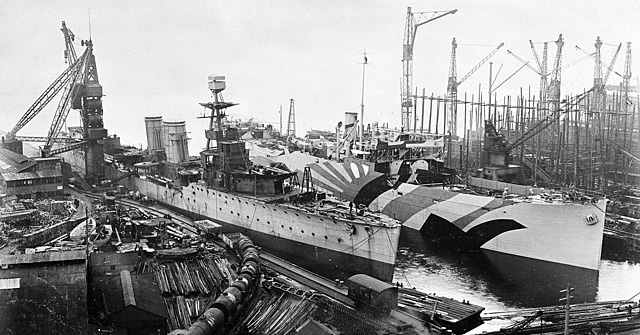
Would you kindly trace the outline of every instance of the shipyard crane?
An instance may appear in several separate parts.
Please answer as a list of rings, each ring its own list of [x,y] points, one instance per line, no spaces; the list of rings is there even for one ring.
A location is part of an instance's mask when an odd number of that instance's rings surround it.
[[[546,63],[547,51],[546,47],[547,43],[545,42],[544,58],[542,62],[541,62],[533,45],[533,42],[530,41],[536,62],[538,64],[538,68],[533,67],[530,62],[525,60],[513,52],[507,49],[508,54],[509,54],[518,60],[518,61],[524,65],[521,67],[527,67],[540,76],[540,98],[546,98],[547,77],[551,74],[547,72],[543,73],[540,67],[544,67],[546,72]],[[580,62],[587,58],[592,57],[596,54],[594,52],[593,54],[589,54],[570,63],[563,66],[562,67],[563,70]]]
[[[501,43],[468,72],[463,78],[458,81],[457,78],[456,52],[457,46],[456,39],[453,37],[452,44],[452,49],[451,54],[449,75],[447,89],[447,99],[450,103],[447,109],[446,117],[448,125],[448,131],[452,136],[456,136],[457,132],[457,94],[458,86],[464,82],[495,54],[505,43]]]
[[[605,91],[605,85],[612,71],[622,44],[620,43],[608,66],[605,64],[607,71],[603,77],[602,70],[601,47],[603,43],[598,36],[594,45],[596,50],[593,56],[578,46],[576,45],[576,49],[590,56],[595,60],[594,69],[594,84],[593,101],[592,105],[594,106],[595,111],[599,112],[604,109]]]
[[[564,41],[561,33],[558,38],[555,42],[557,47],[553,69],[550,76],[550,81],[548,82],[547,93],[546,99],[551,101],[551,111],[555,111],[559,109],[561,93],[562,52]]]
[[[411,129],[411,115],[413,111],[413,100],[412,96],[413,80],[413,48],[418,27],[443,17],[447,15],[456,13],[457,9],[446,11],[418,12],[411,12],[411,7],[408,7],[405,29],[403,48],[403,73],[401,85],[401,124],[402,128],[407,130]],[[428,19],[427,15],[432,15]]]
[[[287,138],[290,142],[296,135],[296,131],[295,114],[294,99],[290,99],[290,107],[288,116],[287,131]]]
[[[543,42],[543,55],[541,60],[535,48],[533,41],[529,39],[529,43],[535,60],[538,67],[538,72],[540,76],[540,84],[539,88],[540,94],[539,98],[541,103],[541,107],[544,108],[546,104],[547,97],[548,91],[548,75],[549,75],[547,67],[548,53],[548,42]]]
[[[40,141],[45,142],[42,149],[42,156],[47,157],[83,147],[85,151],[85,175],[89,181],[94,182],[104,177],[104,158],[103,145],[99,141],[106,137],[106,129],[103,128],[102,89],[98,79],[97,67],[93,53],[93,44],[91,39],[81,41],[81,45],[86,47],[84,53],[78,58],[73,47],[75,36],[67,27],[63,20],[61,29],[65,39],[65,62],[69,65],[57,79],[43,92],[23,115],[10,132],[3,137],[3,146],[8,149],[22,154],[22,141]],[[62,94],[46,137],[26,136],[18,136],[17,133],[40,113],[49,102],[62,91]],[[57,137],[71,109],[76,109],[80,111],[82,121],[83,139],[79,141],[68,139],[61,139]],[[64,147],[53,149],[53,144],[61,142],[71,144]]]
[[[583,49],[576,45],[576,49],[584,53],[588,56],[595,60],[596,63],[594,71],[594,87],[596,84],[596,80],[598,85],[604,87],[611,73],[615,73],[622,78],[624,76],[613,69],[618,55],[621,48],[622,43],[620,43],[609,64],[610,65],[603,64],[601,58],[599,45],[603,44],[598,38],[595,44],[596,46],[596,54],[590,54]],[[602,64],[606,67],[607,71],[604,76],[602,74]],[[601,78],[598,81],[597,78],[599,77]],[[600,41],[600,43],[597,42]]]
[[[77,57],[73,43],[75,39],[75,35],[67,27],[65,21],[62,21],[62,26],[61,30],[63,33],[65,40],[65,44],[66,48],[64,52],[65,63],[69,64],[74,63]]]
[[[546,116],[539,120],[530,127],[518,138],[510,142],[502,135],[498,133],[490,120],[485,120],[485,136],[491,136],[494,140],[488,142],[486,137],[484,143],[494,143],[488,146],[485,144],[484,151],[492,157],[487,161],[504,162],[505,166],[509,166],[511,151],[521,146],[526,142],[552,125],[566,113],[570,111],[570,107],[579,104],[595,88],[591,88],[590,90],[585,92],[566,101],[564,107],[551,110]],[[535,166],[536,172],[543,180],[547,182],[551,181],[551,177],[544,170],[539,167]],[[531,162],[523,158],[523,162],[533,169]]]
[[[627,42],[626,54],[625,58],[624,71],[622,87],[624,94],[624,101],[627,102],[629,101],[630,80],[632,75],[631,70],[632,61],[631,46],[631,42]],[[628,107],[629,103],[625,103],[625,112],[627,112]]]

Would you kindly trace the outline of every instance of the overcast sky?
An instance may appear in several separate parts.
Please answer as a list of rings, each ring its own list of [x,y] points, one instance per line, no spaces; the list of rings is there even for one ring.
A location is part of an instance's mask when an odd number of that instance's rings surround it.
[[[110,134],[118,134],[124,143],[146,147],[144,116],[158,116],[185,121],[193,139],[190,144],[191,155],[196,154],[203,145],[205,121],[195,118],[204,111],[197,103],[208,100],[207,78],[209,74],[226,75],[228,88],[224,93],[225,99],[241,104],[228,111],[233,116],[257,119],[278,124],[278,110],[282,105],[285,128],[290,98],[294,98],[298,135],[303,135],[309,128],[330,130],[342,119],[345,111],[358,111],[361,97],[363,49],[369,53],[365,87],[365,124],[374,120],[400,125],[400,83],[402,71],[402,46],[407,7],[411,6],[413,12],[458,9],[457,13],[426,24],[418,29],[414,53],[414,85],[430,94],[445,95],[452,38],[457,38],[458,80],[502,41],[506,44],[492,59],[495,73],[501,65],[499,83],[520,67],[520,63],[506,53],[507,49],[534,63],[528,41],[555,41],[562,32],[565,41],[563,63],[567,64],[584,57],[575,44],[592,53],[597,35],[603,40],[602,59],[609,63],[618,43],[624,42],[615,69],[622,74],[627,41],[636,50],[640,49],[640,1],[512,1],[273,1],[14,1],[0,0],[0,129],[8,131],[42,92],[66,67],[63,56],[64,40],[60,29],[63,19],[75,34],[77,54],[84,52],[78,40],[89,38],[89,7],[91,14],[91,32],[100,80],[104,93],[104,120]],[[593,83],[593,60],[586,59],[563,70],[563,93],[579,93]],[[516,95],[520,88],[537,92],[539,77],[525,67],[500,89],[498,95]],[[460,86],[458,96],[477,94],[479,84],[486,91],[489,74],[488,63]],[[21,131],[20,135],[45,134],[57,103],[56,99],[33,123]],[[549,62],[551,67],[556,49],[555,44],[549,43]],[[78,124],[78,113],[72,112],[68,125]],[[617,84],[621,79],[612,73],[608,84]],[[541,54],[543,44],[535,44]]]

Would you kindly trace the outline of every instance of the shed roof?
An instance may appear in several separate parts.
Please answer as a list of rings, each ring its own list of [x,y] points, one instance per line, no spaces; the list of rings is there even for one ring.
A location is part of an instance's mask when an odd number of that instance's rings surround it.
[[[0,148],[0,171],[15,172],[19,172],[29,168],[35,165],[35,161],[23,155],[16,153],[4,148]]]
[[[108,314],[115,315],[127,307],[131,306],[163,318],[168,317],[160,291],[150,278],[144,275],[131,276],[129,270],[122,270],[119,275],[112,278],[107,281],[105,289],[105,302]]]
[[[348,281],[368,288],[377,292],[381,292],[388,289],[392,288],[396,288],[395,286],[388,283],[369,276],[365,274],[357,274],[350,277]]]
[[[56,170],[42,170],[44,171],[30,172],[1,172],[0,174],[3,180],[7,181],[20,180],[28,180],[44,178],[53,177],[62,177],[61,172]]]

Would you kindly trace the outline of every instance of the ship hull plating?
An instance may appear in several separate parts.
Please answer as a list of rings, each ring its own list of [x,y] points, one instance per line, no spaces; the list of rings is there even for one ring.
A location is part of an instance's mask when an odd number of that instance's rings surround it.
[[[145,178],[129,176],[118,183],[193,217],[209,219],[222,225],[224,230],[230,232],[242,232],[267,251],[283,257],[295,260],[302,266],[315,269],[325,268],[324,274],[331,277],[342,274],[349,275],[359,273],[365,273],[387,281],[392,279],[401,226],[386,227],[365,225],[343,218],[326,216],[291,206],[271,204],[250,197],[213,190],[197,184],[177,188],[166,184],[162,185]]]
[[[344,163],[324,160],[312,161],[301,155],[279,158],[293,170],[301,170],[307,165],[311,168],[315,180],[322,188],[341,194],[355,194],[352,199],[372,199],[365,202],[371,210],[378,211],[402,222],[405,230],[431,240],[455,237],[459,241],[489,251],[598,271],[601,254],[606,200],[602,199],[596,202],[580,202],[548,201],[532,199],[505,199],[488,196],[461,193],[442,185],[434,187],[404,183],[382,187],[378,173],[363,168],[363,163],[353,161]],[[379,187],[366,187],[374,182]],[[366,191],[366,198],[359,194]],[[372,189],[379,193],[371,195]]]

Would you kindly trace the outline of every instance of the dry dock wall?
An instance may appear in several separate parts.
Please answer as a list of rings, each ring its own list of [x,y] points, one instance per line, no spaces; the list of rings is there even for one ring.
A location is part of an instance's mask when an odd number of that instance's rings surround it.
[[[88,327],[86,265],[85,251],[68,251],[31,254],[0,256],[0,327],[2,334],[88,334]]]

